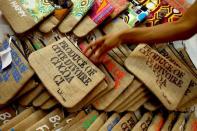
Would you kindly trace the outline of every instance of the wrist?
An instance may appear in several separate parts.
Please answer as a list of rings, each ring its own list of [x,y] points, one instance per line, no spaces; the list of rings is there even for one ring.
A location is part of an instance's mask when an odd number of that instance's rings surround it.
[[[120,40],[124,43],[126,43],[127,39],[128,39],[127,36],[127,35],[130,31],[130,29],[126,29],[128,30],[124,30],[119,33],[119,35],[118,35]]]

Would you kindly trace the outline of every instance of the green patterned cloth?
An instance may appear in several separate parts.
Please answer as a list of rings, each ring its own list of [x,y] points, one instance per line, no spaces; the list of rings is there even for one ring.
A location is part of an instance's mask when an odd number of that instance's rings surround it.
[[[94,2],[94,0],[72,0],[72,1],[74,5],[73,6],[73,10],[72,8],[71,14],[74,16],[79,20],[85,15],[92,6]]]
[[[34,20],[35,22],[39,22],[42,18],[50,14],[54,9],[54,7],[46,0],[20,0],[20,2],[23,7],[30,15]]]

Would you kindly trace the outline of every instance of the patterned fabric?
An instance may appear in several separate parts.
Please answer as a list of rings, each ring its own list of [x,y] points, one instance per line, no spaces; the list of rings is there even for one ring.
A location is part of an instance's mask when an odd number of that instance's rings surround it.
[[[23,7],[30,15],[35,20],[33,21],[38,22],[44,17],[51,13],[54,9],[54,7],[46,0],[20,0],[20,2]]]
[[[186,1],[188,0],[166,0],[169,4],[183,13],[190,7],[190,4]]]
[[[13,47],[11,51],[12,59],[12,64],[8,66],[5,70],[1,70],[0,73],[0,83],[7,82],[12,78],[14,79],[16,83],[20,82],[22,79],[22,74],[23,74],[29,70],[28,66],[24,63],[23,62],[18,53],[16,52],[14,48]],[[0,48],[0,50],[3,50],[7,48],[9,44],[7,40],[5,40]],[[1,64],[0,62],[0,68],[1,66],[2,62]]]
[[[178,10],[174,8],[170,5],[168,3],[166,0],[138,0],[139,3],[145,6],[149,9],[150,13],[150,14],[147,18],[147,19],[144,24],[147,26],[152,26],[168,22],[172,22],[178,20],[182,15],[182,13]]]
[[[120,16],[120,19],[121,17],[124,21],[125,22],[130,26],[132,27],[141,22],[145,20],[145,19],[148,15],[149,13],[145,10],[141,9],[144,7],[138,5],[138,6],[135,5],[131,3],[130,4],[127,11]]]
[[[92,6],[94,2],[94,0],[72,0],[72,1],[74,5],[73,6],[73,10],[72,8],[71,14],[76,17],[76,19],[80,20],[89,10]]]
[[[126,10],[127,6],[128,8],[128,3],[130,3],[126,0],[108,0],[110,3],[110,5],[111,3],[114,8],[114,10],[112,14],[111,15],[112,20],[114,18],[118,15],[124,10]]]
[[[114,9],[112,5],[106,0],[96,0],[91,10],[89,15],[92,20],[97,24],[99,25],[100,24],[109,16],[110,16]]]

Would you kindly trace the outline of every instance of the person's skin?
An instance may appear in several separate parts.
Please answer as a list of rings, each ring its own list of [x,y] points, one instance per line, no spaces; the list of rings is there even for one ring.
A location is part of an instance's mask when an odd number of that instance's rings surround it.
[[[155,43],[159,43],[172,41],[177,40],[184,40],[189,38],[194,35],[197,31],[197,1],[195,1],[195,2],[178,21],[170,23],[167,23],[151,27],[142,27],[134,28],[122,31],[117,33],[111,34],[109,34],[99,39],[94,42],[90,43],[84,51],[87,57],[92,57],[90,58],[94,61],[92,62],[98,62],[102,60],[102,56],[104,56],[108,51],[117,46],[121,44],[125,44],[148,43],[146,44]]]

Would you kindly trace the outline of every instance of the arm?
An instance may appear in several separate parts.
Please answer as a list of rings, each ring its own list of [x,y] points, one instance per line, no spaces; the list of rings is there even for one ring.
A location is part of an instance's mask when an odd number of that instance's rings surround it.
[[[151,27],[134,28],[132,29],[126,30],[120,33],[120,36],[122,40],[130,43],[144,43],[142,42],[148,43],[167,42],[177,40],[186,39],[197,33],[197,0],[188,10],[178,21],[170,23],[167,23]]]
[[[129,43],[133,44],[142,43],[157,43],[166,42],[183,39],[186,39],[190,37],[194,34],[197,33],[197,0],[188,10],[184,15],[184,16],[177,21],[176,22],[168,23],[163,24],[151,27],[144,27],[134,28],[115,33],[116,34],[110,34],[106,35],[103,37],[88,45],[88,46],[84,51],[87,57],[91,57],[93,62],[94,61],[96,62],[102,60],[102,56],[104,56],[108,51],[117,46],[120,44],[124,43],[129,44]]]

